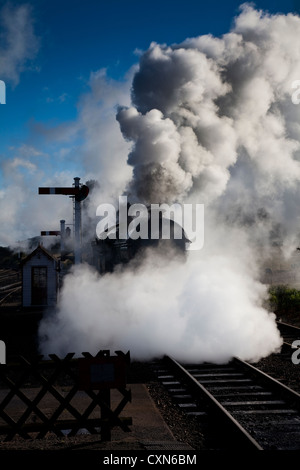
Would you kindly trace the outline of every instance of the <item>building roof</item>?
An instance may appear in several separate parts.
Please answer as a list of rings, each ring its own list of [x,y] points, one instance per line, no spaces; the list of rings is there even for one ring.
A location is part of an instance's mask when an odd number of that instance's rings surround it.
[[[38,254],[38,252],[42,252],[47,258],[53,261],[57,261],[55,257],[47,250],[41,245],[37,245],[39,246],[31,253],[23,259],[22,259],[21,264],[22,266],[25,264]]]

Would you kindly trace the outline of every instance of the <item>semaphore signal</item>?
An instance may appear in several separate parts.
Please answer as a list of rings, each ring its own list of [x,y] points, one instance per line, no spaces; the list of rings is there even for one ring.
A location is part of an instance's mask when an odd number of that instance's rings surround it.
[[[59,231],[41,231],[41,236],[57,236],[61,234],[61,232]]]
[[[38,191],[40,195],[67,195],[74,199],[74,231],[75,243],[74,252],[75,264],[79,264],[81,261],[81,203],[89,194],[89,188],[85,185],[80,185],[80,178],[75,176],[74,181],[74,185],[71,187],[40,187]]]

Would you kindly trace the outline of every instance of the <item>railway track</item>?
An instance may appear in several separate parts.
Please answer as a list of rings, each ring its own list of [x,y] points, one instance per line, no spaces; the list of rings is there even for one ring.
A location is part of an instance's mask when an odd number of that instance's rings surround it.
[[[8,299],[12,299],[15,295],[19,295],[21,291],[22,285],[20,278],[20,272],[10,269],[0,269],[0,306],[5,304]]]
[[[208,448],[219,449],[232,449],[238,446],[245,449],[268,450],[300,450],[300,395],[291,389],[249,364],[236,358],[229,363],[220,365],[207,363],[183,365],[171,358],[166,356],[160,364],[156,372],[160,381],[180,408],[190,416],[196,418],[206,434]]]
[[[277,326],[283,339],[285,345],[292,347],[294,341],[300,340],[300,328],[280,321],[277,321]]]

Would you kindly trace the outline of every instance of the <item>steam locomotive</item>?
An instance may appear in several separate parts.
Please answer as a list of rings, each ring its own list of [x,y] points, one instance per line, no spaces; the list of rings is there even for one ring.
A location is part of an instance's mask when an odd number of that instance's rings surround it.
[[[190,242],[183,229],[178,223],[171,219],[163,217],[160,213],[159,224],[155,228],[151,222],[151,214],[149,210],[147,224],[148,224],[147,237],[137,236],[133,237],[129,229],[126,238],[121,238],[120,233],[120,224],[118,223],[104,232],[92,242],[93,264],[100,273],[113,272],[117,266],[128,264],[134,259],[138,262],[144,255],[144,250],[151,248],[156,249],[160,249],[166,254],[170,256],[186,256],[186,252],[187,246]],[[128,224],[128,229],[130,228],[130,224]]]

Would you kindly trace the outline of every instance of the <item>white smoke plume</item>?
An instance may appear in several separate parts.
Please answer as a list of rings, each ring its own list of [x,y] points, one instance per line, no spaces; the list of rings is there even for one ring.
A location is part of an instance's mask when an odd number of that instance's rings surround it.
[[[296,248],[299,237],[298,222],[300,164],[299,129],[300,108],[292,102],[292,83],[300,77],[300,18],[296,15],[270,15],[244,4],[230,32],[219,38],[209,35],[186,39],[183,43],[169,46],[153,43],[141,57],[139,67],[133,79],[130,105],[120,106],[116,115],[123,137],[132,145],[127,161],[132,170],[132,179],[124,188],[131,200],[147,203],[205,203],[205,241],[203,250],[189,252],[185,263],[158,251],[149,251],[142,262],[101,277],[89,266],[78,267],[65,281],[56,315],[42,322],[40,330],[42,351],[75,352],[105,348],[130,349],[134,358],[148,358],[167,353],[183,360],[201,360],[224,361],[235,355],[247,360],[257,360],[280,348],[281,341],[275,322],[275,316],[266,310],[267,287],[260,282],[261,265],[275,241],[287,255]]]
[[[22,71],[30,66],[30,61],[35,58],[39,47],[39,40],[34,32],[33,25],[33,19],[30,5],[25,4],[18,6],[13,6],[8,2],[0,11],[0,25],[1,31],[0,42],[0,67],[1,79],[10,82],[14,87],[18,84],[20,79],[20,75]]]
[[[85,219],[94,220],[97,206],[102,202],[110,202],[115,200],[131,177],[132,169],[126,162],[129,145],[123,138],[115,117],[117,102],[130,103],[131,70],[123,82],[110,80],[103,69],[91,74],[87,92],[81,96],[78,105],[78,115],[76,120],[52,127],[47,127],[39,123],[32,124],[30,140],[19,146],[10,147],[5,154],[1,156],[0,168],[2,172],[4,185],[0,188],[0,222],[1,226],[0,245],[15,248],[20,246],[20,242],[39,235],[41,230],[60,230],[59,220],[65,219],[67,224],[73,224],[72,202],[65,196],[53,197],[38,195],[38,187],[71,186],[74,182],[73,178],[79,176],[83,184],[92,180],[98,183],[86,202],[83,220],[86,234]],[[65,168],[78,168],[74,175],[74,170],[60,170],[60,166],[63,161]],[[95,224],[88,228],[92,239],[94,236]],[[48,240],[43,237],[43,244],[56,242],[53,237]],[[46,145],[41,149],[40,140],[46,141]]]
[[[237,247],[238,236],[217,248],[210,246],[201,251],[195,252],[185,263],[172,256],[167,258],[165,252],[150,250],[139,265],[102,276],[88,265],[76,268],[71,275],[66,277],[58,311],[44,320],[39,328],[43,354],[53,351],[63,356],[68,351],[80,352],[87,349],[94,354],[100,349],[131,351],[132,359],[146,360],[169,354],[183,361],[203,361],[226,362],[234,355],[244,359],[257,360],[279,347],[281,341],[272,316],[261,306],[267,294],[267,288],[253,278],[253,268],[246,263],[249,253],[239,256],[244,249],[242,239]],[[231,245],[233,241],[237,250],[236,255]],[[230,258],[227,249],[233,254]]]

